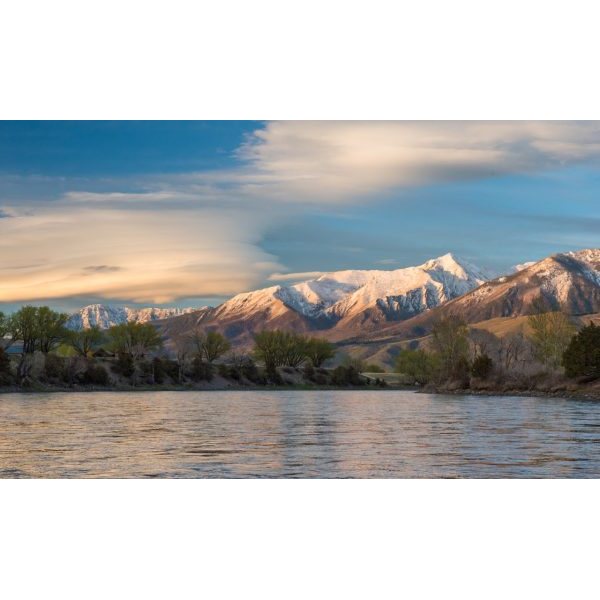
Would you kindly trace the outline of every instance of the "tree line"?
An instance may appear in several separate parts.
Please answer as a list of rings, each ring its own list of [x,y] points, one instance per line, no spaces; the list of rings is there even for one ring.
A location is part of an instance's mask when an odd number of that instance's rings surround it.
[[[324,362],[334,357],[336,352],[334,345],[323,339],[279,330],[263,331],[255,334],[252,352],[233,351],[229,340],[217,331],[199,329],[177,336],[167,348],[157,328],[150,323],[126,322],[102,331],[96,326],[75,331],[67,327],[68,315],[43,306],[37,307],[27,305],[9,316],[0,313],[0,371],[6,380],[10,372],[10,359],[5,351],[16,342],[23,343],[16,372],[17,383],[22,383],[30,377],[35,362],[34,355],[43,354],[46,373],[55,378],[88,382],[106,383],[109,379],[100,372],[104,370],[95,359],[99,356],[110,356],[112,372],[131,381],[159,382],[167,376],[174,382],[210,380],[217,371],[223,376],[239,379],[245,378],[258,383],[279,382],[278,367],[298,368],[303,364],[308,374],[313,369],[320,369]],[[259,373],[257,362],[263,365],[264,373]],[[69,370],[77,373],[65,374]]]
[[[563,312],[551,309],[539,298],[532,304],[532,313],[527,318],[527,327],[499,337],[484,329],[470,328],[461,316],[451,314],[443,316],[433,323],[427,348],[403,349],[396,360],[396,371],[405,375],[414,382],[421,385],[430,383],[439,384],[451,381],[468,388],[473,379],[484,380],[495,377],[498,382],[521,379],[524,383],[528,378],[561,374],[561,369],[567,377],[600,377],[600,328],[591,323],[578,331],[571,318]]]

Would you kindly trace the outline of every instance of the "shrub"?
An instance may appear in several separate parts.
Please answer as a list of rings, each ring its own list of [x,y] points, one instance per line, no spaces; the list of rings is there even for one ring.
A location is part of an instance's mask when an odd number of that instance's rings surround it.
[[[311,379],[314,377],[315,373],[315,369],[312,362],[308,362],[304,365],[303,369],[303,373],[305,378]]]
[[[493,366],[493,362],[491,358],[486,354],[482,354],[477,356],[474,360],[471,368],[471,372],[474,377],[482,379],[486,379],[491,372]]]
[[[374,363],[369,363],[365,365],[365,372],[370,373],[385,373],[385,369],[378,365]]]
[[[63,381],[65,377],[65,364],[63,359],[53,354],[47,354],[45,357],[45,361],[44,370],[46,378],[58,380]]]
[[[93,362],[89,362],[86,370],[84,374],[83,379],[84,383],[91,385],[97,385],[104,386],[108,385],[109,381],[109,377],[108,373],[104,367]]]
[[[590,325],[583,328],[572,338],[563,355],[562,360],[562,364],[565,369],[565,374],[569,377],[577,377],[582,376],[594,379],[600,377],[600,327],[590,323]]]
[[[365,385],[366,382],[360,377],[360,373],[352,366],[344,366],[342,365],[335,368],[332,372],[332,381],[333,385],[342,386],[350,386],[348,385],[356,386]]]
[[[114,371],[124,377],[129,378],[135,373],[135,367],[133,358],[131,354],[122,352],[117,355],[117,359],[113,366]]]
[[[436,379],[439,374],[439,360],[437,356],[422,349],[414,350],[405,349],[401,351],[396,361],[396,372],[404,374],[417,384],[424,385]]]
[[[255,362],[250,359],[243,364],[241,368],[243,376],[250,381],[256,383],[264,383],[264,377],[262,377],[259,371]]]
[[[180,371],[178,362],[174,360],[166,358],[162,358],[161,363],[164,374],[172,380],[170,381],[176,382],[176,383],[180,381],[180,376],[179,378]]]
[[[13,378],[12,379],[11,365],[10,358],[3,348],[0,348],[0,385],[2,384],[6,385],[11,383]]]
[[[153,382],[157,384],[163,384],[165,376],[165,371],[162,360],[158,357],[155,357],[152,361],[151,365],[152,367]]]
[[[10,358],[3,348],[0,348],[0,373],[6,374],[11,372],[10,365]]]
[[[213,378],[213,368],[212,364],[202,361],[198,355],[192,362],[192,367],[191,376],[194,381],[211,381]]]
[[[352,368],[358,373],[366,372],[365,371],[366,364],[360,359],[349,355],[345,355],[342,360],[341,365],[347,368]]]

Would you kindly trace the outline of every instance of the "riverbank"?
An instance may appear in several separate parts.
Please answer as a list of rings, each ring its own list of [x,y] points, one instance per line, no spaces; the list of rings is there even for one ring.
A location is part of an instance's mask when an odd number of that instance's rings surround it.
[[[464,387],[453,385],[437,385],[431,384],[418,388],[417,393],[452,395],[458,395],[516,397],[533,397],[564,398],[586,400],[600,401],[600,385],[597,381],[590,384],[579,384],[568,382],[567,383],[543,387],[533,387],[527,388],[489,385],[484,387]]]

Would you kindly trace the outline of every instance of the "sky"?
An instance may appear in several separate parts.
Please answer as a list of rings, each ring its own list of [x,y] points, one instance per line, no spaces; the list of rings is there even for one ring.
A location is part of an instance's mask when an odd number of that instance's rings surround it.
[[[495,272],[507,272],[514,265],[564,251],[600,246],[600,122],[443,122],[239,121],[39,122],[0,122],[0,310],[8,312],[25,303],[46,304],[68,312],[93,302],[139,306],[211,306],[239,292],[306,279],[326,271],[346,269],[392,269],[419,264],[448,252]]]

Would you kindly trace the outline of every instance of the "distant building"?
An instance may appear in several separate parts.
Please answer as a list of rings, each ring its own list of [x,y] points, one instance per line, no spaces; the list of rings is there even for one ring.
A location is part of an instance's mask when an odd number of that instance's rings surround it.
[[[8,348],[5,348],[5,352],[10,355],[17,355],[22,354],[23,350],[23,341],[18,341],[14,342],[14,343],[7,338],[5,338],[4,341],[11,344]],[[0,347],[4,347],[4,344],[0,343]]]

